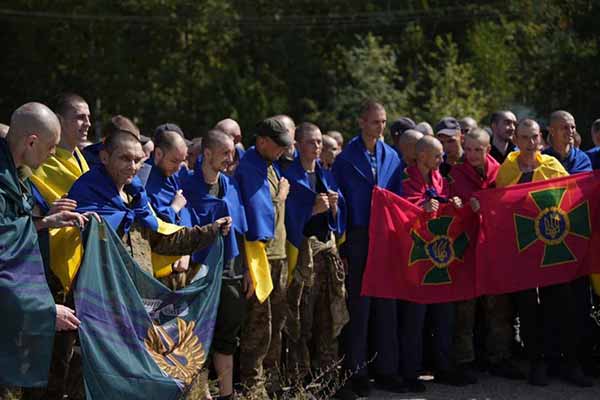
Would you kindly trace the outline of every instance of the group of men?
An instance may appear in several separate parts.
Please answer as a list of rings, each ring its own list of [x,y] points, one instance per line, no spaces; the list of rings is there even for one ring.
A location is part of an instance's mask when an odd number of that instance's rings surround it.
[[[78,240],[79,229],[91,218],[103,218],[121,238],[125,247],[140,267],[173,290],[182,289],[194,278],[218,234],[225,238],[222,286],[212,349],[212,365],[218,378],[220,400],[234,397],[234,354],[239,351],[239,375],[242,388],[257,398],[270,398],[280,394],[285,383],[310,381],[313,372],[337,373],[340,364],[350,379],[334,395],[345,400],[369,396],[373,385],[391,392],[423,392],[427,388],[419,377],[425,368],[433,370],[436,382],[463,386],[478,381],[472,369],[476,358],[485,359],[488,372],[511,379],[528,379],[532,385],[548,385],[548,367],[574,385],[591,387],[588,337],[590,300],[588,279],[506,295],[488,296],[463,302],[427,305],[361,296],[362,278],[368,254],[371,194],[375,185],[400,195],[431,213],[443,203],[480,210],[474,191],[558,177],[600,167],[600,147],[585,153],[574,146],[575,119],[565,111],[553,112],[549,121],[546,147],[538,123],[528,118],[519,122],[510,110],[493,113],[490,132],[479,128],[473,118],[443,118],[434,127],[403,117],[391,124],[393,147],[383,141],[387,118],[384,106],[376,101],[365,101],[358,116],[359,133],[344,146],[342,134],[332,131],[323,135],[319,127],[307,121],[298,125],[287,115],[275,115],[256,124],[254,145],[244,151],[240,126],[232,119],[222,120],[200,138],[188,141],[180,127],[170,122],[157,127],[150,141],[128,117],[115,115],[103,126],[101,142],[85,146],[91,122],[89,106],[83,98],[73,93],[59,96],[52,110],[39,103],[26,103],[13,113],[5,140],[0,138],[2,227],[31,219],[37,231],[56,308],[47,311],[57,319],[49,381],[44,388],[23,388],[23,399],[82,398],[80,362],[75,356],[78,323],[72,292],[82,254],[64,254],[66,241]],[[520,336],[531,364],[526,375],[513,360],[514,316],[519,315]],[[18,377],[0,376],[0,390],[22,386]],[[600,145],[600,120],[591,127],[594,143]],[[422,361],[431,348],[431,365]]]

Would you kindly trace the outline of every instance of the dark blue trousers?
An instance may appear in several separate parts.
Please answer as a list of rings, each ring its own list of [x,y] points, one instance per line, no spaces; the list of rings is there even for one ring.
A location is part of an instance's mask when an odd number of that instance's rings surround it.
[[[423,350],[423,331],[426,313],[430,314],[431,325],[433,337],[433,355],[436,371],[446,371],[450,369],[450,353],[453,335],[454,307],[453,303],[430,304],[428,305],[409,302],[402,302],[402,330],[400,334],[401,339],[402,357],[401,363],[402,374],[405,379],[416,379],[422,368]]]
[[[367,354],[376,354],[371,369],[378,375],[398,375],[398,358],[399,350],[397,334],[397,319],[396,300],[383,299],[361,296],[362,278],[367,259],[368,245],[368,234],[366,229],[356,229],[348,232],[345,253],[348,260],[348,271],[346,279],[346,284],[348,295],[348,308],[351,319],[344,329],[343,336],[344,364],[346,369],[355,372],[355,376],[362,377],[367,375],[366,363],[370,361]],[[373,346],[370,350],[368,342]]]

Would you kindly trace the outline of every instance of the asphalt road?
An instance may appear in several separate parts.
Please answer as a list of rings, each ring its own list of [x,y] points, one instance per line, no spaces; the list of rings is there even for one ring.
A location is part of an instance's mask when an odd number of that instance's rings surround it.
[[[427,392],[418,394],[397,394],[379,391],[375,391],[368,399],[373,400],[385,399],[404,400],[512,400],[516,399],[545,400],[600,400],[600,378],[594,381],[596,386],[589,388],[579,388],[556,379],[551,379],[549,386],[540,388],[528,384],[524,381],[513,381],[495,377],[485,373],[478,374],[479,381],[477,384],[464,387],[454,387],[432,383],[426,383]]]

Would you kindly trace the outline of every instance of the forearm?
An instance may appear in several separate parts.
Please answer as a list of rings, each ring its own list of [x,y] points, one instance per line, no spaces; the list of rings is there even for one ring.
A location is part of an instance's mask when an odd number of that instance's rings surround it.
[[[218,234],[218,227],[209,224],[204,226],[185,227],[170,235],[164,235],[153,231],[149,231],[149,239],[152,250],[157,254],[168,255],[188,255],[206,248],[212,245]]]

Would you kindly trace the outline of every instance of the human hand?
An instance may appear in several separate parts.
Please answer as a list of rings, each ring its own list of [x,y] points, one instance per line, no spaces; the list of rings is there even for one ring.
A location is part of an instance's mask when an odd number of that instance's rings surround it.
[[[41,224],[40,229],[47,228],[51,228],[74,227],[83,228],[88,221],[88,217],[79,213],[70,211],[60,211],[52,215],[48,215],[41,220]]]
[[[282,177],[281,179],[280,177],[278,196],[281,201],[285,201],[289,193],[289,189],[290,187],[289,183],[287,179]]]
[[[174,272],[184,272],[188,271],[189,267],[190,256],[188,255],[189,256],[184,256],[182,257],[174,263],[173,262],[172,268]]]
[[[72,309],[63,305],[56,304],[56,331],[75,330],[78,328],[81,322],[75,315],[75,311]]]
[[[218,219],[212,224],[218,227],[217,229],[219,229],[224,236],[228,235],[232,224],[232,220],[231,217],[225,217]]]
[[[186,199],[182,193],[183,191],[180,189],[179,191],[178,189],[172,201],[171,206],[175,211],[177,213],[178,213],[185,207],[187,203]]]
[[[51,207],[48,213],[48,215],[55,214],[62,211],[71,211],[75,210],[77,206],[77,202],[74,200],[64,197],[60,198],[54,202],[53,202]]]
[[[338,207],[337,208],[338,202],[338,200],[339,196],[337,192],[332,191],[328,191],[327,195],[329,203],[330,209],[331,210],[334,217],[337,215]]]
[[[242,284],[242,288],[245,293],[245,297],[246,299],[250,299],[254,294],[255,290],[254,284],[249,273],[250,272],[245,272],[244,275]]]
[[[316,197],[312,212],[313,215],[319,214],[328,211],[330,207],[328,196],[328,195],[323,193],[319,193]]]
[[[480,204],[477,198],[473,197],[470,200],[470,205],[472,209],[475,213],[479,212],[480,208]]]
[[[458,208],[462,208],[463,204],[461,199],[459,197],[455,196],[451,198],[450,197],[449,202],[454,205],[454,207]]]
[[[431,198],[433,199],[429,199],[426,203],[424,203],[423,207],[425,211],[430,213],[438,211],[439,207],[439,201],[435,199]]]

